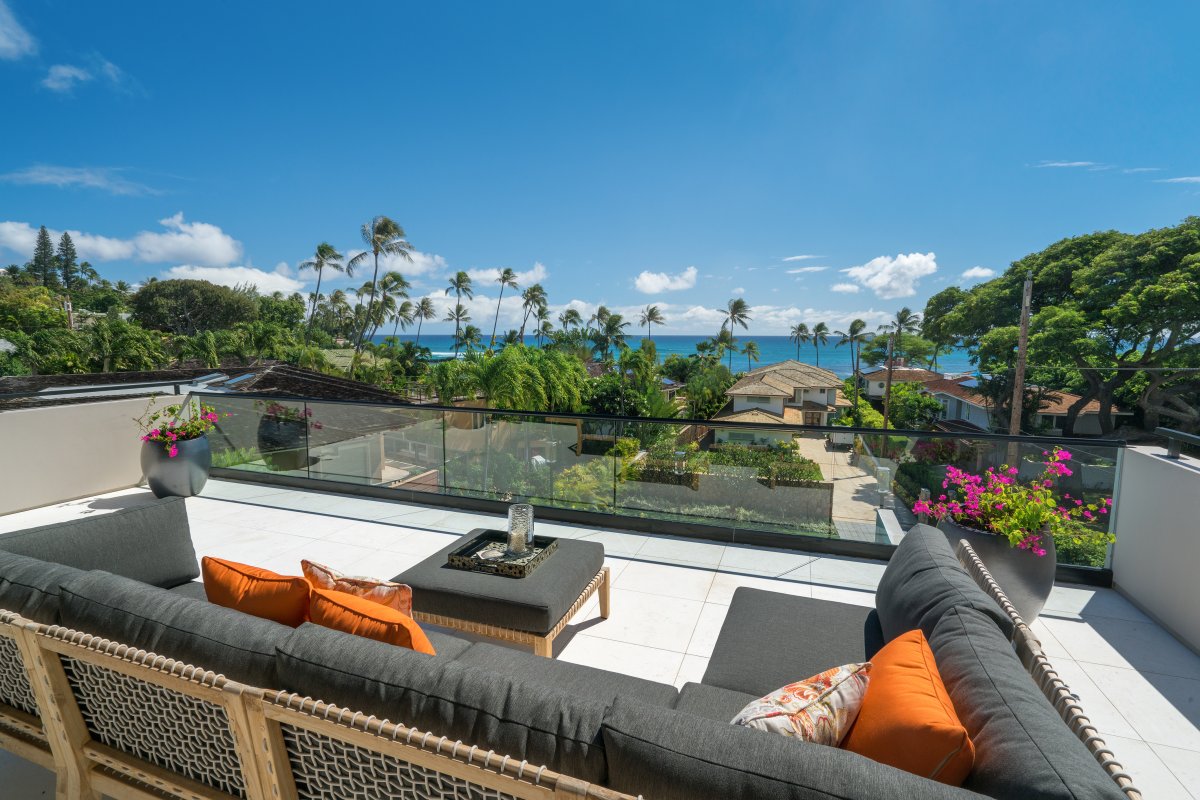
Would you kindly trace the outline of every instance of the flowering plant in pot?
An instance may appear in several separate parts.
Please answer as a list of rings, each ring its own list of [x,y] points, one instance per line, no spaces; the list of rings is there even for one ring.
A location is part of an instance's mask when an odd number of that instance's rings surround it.
[[[1069,465],[1073,454],[1056,446],[1052,451],[1043,451],[1042,472],[1031,481],[1019,481],[1019,468],[1005,465],[998,469],[990,468],[982,475],[969,473],[949,465],[937,500],[915,502],[913,512],[932,516],[954,545],[961,538],[967,538],[1027,622],[1036,618],[1053,586],[1056,536],[1077,544],[1085,538],[1112,541],[1110,533],[1087,526],[1102,521],[1111,510],[1111,497],[1092,502],[1055,491],[1056,480],[1074,474]]]
[[[255,401],[255,407],[261,414],[257,432],[258,448],[267,466],[273,470],[282,471],[296,470],[307,466],[308,460],[306,436],[308,428],[319,431],[324,427],[322,423],[312,419],[313,409],[304,404],[290,405],[277,401],[260,401]]]
[[[153,401],[144,415],[136,420],[142,431],[141,467],[149,485],[156,496],[191,496],[198,493],[206,483],[211,465],[211,453],[207,433],[214,428],[221,416],[214,408],[201,402],[194,401],[186,404],[173,404],[160,409],[153,409]]]

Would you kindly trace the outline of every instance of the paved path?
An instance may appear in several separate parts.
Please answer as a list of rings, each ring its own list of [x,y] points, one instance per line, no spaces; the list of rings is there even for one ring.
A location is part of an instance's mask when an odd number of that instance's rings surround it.
[[[797,437],[800,454],[814,461],[820,466],[825,479],[834,483],[833,519],[874,523],[877,504],[876,480],[860,468],[849,464],[849,451],[826,449],[824,437],[814,434]]]

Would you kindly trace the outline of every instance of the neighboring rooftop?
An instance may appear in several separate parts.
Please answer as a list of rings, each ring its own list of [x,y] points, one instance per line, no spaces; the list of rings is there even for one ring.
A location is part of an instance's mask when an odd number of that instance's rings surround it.
[[[943,374],[922,368],[905,366],[897,366],[892,369],[892,383],[922,383],[943,378]],[[887,367],[881,367],[862,374],[861,377],[867,380],[885,380],[888,373]]]

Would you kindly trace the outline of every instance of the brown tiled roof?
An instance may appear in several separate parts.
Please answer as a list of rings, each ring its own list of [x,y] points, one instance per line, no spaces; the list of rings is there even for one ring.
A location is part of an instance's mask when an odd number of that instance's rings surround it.
[[[785,417],[763,409],[749,409],[738,412],[731,412],[731,405],[725,408],[711,421],[780,424],[788,422],[785,408]]]
[[[923,382],[923,388],[930,393],[939,393],[946,394],[984,408],[990,407],[990,401],[978,391],[962,385],[959,381],[944,378],[935,380]]]
[[[747,373],[725,393],[730,396],[762,395],[760,396],[793,397],[797,388],[817,388],[840,387],[842,382],[835,374],[828,370],[791,360],[756,368]]]
[[[1066,415],[1070,406],[1080,399],[1080,395],[1064,391],[1054,391],[1046,394],[1039,409],[1040,413],[1050,415]],[[1100,409],[1099,401],[1092,399],[1082,407],[1079,415],[1098,414]],[[1125,411],[1113,406],[1113,414],[1128,414],[1133,412]]]
[[[920,383],[943,378],[941,374],[927,369],[911,367],[897,367],[892,370],[892,376],[893,383],[913,382]],[[880,368],[867,373],[863,373],[862,377],[868,380],[885,379],[887,374],[886,368]]]

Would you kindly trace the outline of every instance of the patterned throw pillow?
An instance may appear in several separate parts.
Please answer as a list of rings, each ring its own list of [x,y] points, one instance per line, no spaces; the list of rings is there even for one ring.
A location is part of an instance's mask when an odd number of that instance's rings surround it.
[[[748,705],[733,719],[731,723],[825,745],[838,746],[856,720],[867,689],[871,664],[864,662],[835,667],[805,680],[785,686]]]
[[[412,589],[407,585],[366,577],[347,576],[325,565],[302,559],[301,564],[303,575],[314,588],[345,593],[386,606],[410,617],[412,613]]]

